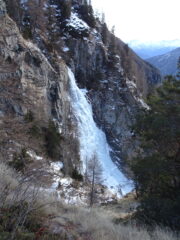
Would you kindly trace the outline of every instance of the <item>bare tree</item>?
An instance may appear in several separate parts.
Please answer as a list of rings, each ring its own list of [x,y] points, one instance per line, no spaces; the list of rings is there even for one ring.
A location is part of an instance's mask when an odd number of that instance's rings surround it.
[[[92,207],[94,203],[95,197],[95,189],[96,184],[98,184],[102,183],[102,168],[101,164],[98,159],[96,153],[94,153],[94,154],[90,160],[89,161],[87,165],[87,177],[89,181],[91,186],[90,195],[90,206]]]

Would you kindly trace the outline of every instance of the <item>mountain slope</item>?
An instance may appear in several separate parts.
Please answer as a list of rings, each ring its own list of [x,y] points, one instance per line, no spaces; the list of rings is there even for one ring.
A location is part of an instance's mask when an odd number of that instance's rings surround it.
[[[180,40],[176,39],[178,40],[167,41],[147,42],[142,42],[134,40],[135,41],[131,41],[128,43],[129,45],[141,58],[146,59],[151,58],[156,56],[165,54],[171,51],[180,46]]]
[[[9,16],[3,13],[0,19],[1,23],[0,59],[1,93],[1,121],[4,137],[2,149],[2,157],[11,162],[14,153],[19,152],[24,148],[32,150],[46,160],[62,161],[64,174],[72,176],[74,169],[82,173],[82,165],[86,160],[82,154],[83,143],[80,134],[79,122],[81,122],[73,108],[72,94],[76,94],[71,92],[70,79],[68,72],[68,66],[73,71],[79,88],[86,88],[86,97],[92,104],[93,120],[104,133],[107,140],[107,147],[113,161],[121,168],[135,153],[137,142],[131,131],[135,115],[140,108],[147,107],[143,100],[155,85],[161,82],[161,78],[159,72],[149,64],[140,59],[131,49],[108,30],[106,25],[94,17],[92,7],[84,1],[45,0],[39,1],[32,0],[26,1],[6,0]],[[48,155],[47,147],[49,136],[58,137],[58,151],[54,154]],[[57,127],[60,135],[52,133],[52,124],[48,124],[49,120],[53,121]],[[32,111],[35,120],[27,124],[26,119]],[[16,125],[20,128],[21,137],[16,136]],[[29,133],[34,134],[34,129],[39,138],[33,138]],[[87,110],[81,104],[82,112]]]
[[[156,67],[161,71],[162,75],[176,75],[177,70],[177,66],[178,60],[180,56],[180,47],[174,50],[162,55],[156,56],[152,58],[147,59],[147,61]]]

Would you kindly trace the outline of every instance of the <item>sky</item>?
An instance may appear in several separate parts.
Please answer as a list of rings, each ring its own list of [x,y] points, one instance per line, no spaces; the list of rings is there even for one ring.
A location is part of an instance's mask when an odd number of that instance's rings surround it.
[[[158,41],[180,39],[180,26],[179,28],[180,20],[180,0],[92,0],[92,5],[100,11],[103,11],[105,14],[105,18],[110,28],[115,24],[115,34],[125,42],[129,42],[132,40],[138,40],[143,42],[150,41],[154,42]]]

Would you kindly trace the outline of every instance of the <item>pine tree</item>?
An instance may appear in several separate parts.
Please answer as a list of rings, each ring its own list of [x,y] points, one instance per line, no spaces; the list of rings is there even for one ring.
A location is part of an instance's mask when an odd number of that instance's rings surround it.
[[[180,57],[179,57],[177,65],[177,75],[176,75],[178,80],[180,80]]]
[[[139,135],[142,143],[141,150],[137,156],[133,161],[131,168],[134,174],[134,181],[136,186],[136,190],[141,203],[137,216],[142,220],[148,223],[156,222],[162,224],[178,229],[180,220],[180,208],[179,204],[180,198],[180,129],[179,125],[180,121],[180,82],[172,77],[168,77],[162,86],[157,89],[156,93],[150,96],[148,102],[150,110],[143,111],[137,118],[137,122],[134,128],[135,133]]]
[[[102,31],[101,36],[102,34],[102,40],[105,45],[109,44],[108,43],[109,38],[108,40],[109,34],[108,29],[106,23],[103,23],[102,27]]]

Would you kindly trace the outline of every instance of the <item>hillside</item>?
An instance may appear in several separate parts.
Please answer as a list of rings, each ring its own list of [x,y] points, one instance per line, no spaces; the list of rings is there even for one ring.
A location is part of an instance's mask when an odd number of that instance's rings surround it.
[[[176,49],[169,52],[165,54],[146,59],[146,60],[160,70],[160,71],[163,76],[168,75],[176,75],[177,71],[177,66],[178,60],[180,56],[180,48],[176,48]]]
[[[3,217],[0,221],[0,230],[2,234],[2,239],[71,239],[75,240],[100,239],[122,239],[130,229],[122,226],[123,231],[122,235],[115,220],[119,223],[119,218],[115,219],[110,217],[107,212],[103,213],[91,210],[86,206],[95,205],[119,204],[120,198],[133,189],[130,172],[127,163],[131,162],[139,146],[139,141],[132,131],[131,127],[135,121],[135,117],[140,110],[149,109],[145,101],[146,97],[155,87],[161,83],[161,77],[159,71],[151,65],[140,58],[124,43],[108,30],[106,24],[95,18],[90,2],[82,0],[38,0],[21,1],[17,0],[0,0],[0,133],[1,137],[0,146],[0,182],[2,190],[0,194],[0,213]],[[127,236],[129,240],[134,236],[142,240],[143,233],[149,239],[153,238],[160,239],[158,231],[153,232],[153,237],[145,230],[138,232],[136,228],[132,227],[132,235]],[[131,211],[133,215],[135,210],[132,202]],[[102,166],[96,172],[97,165]],[[96,162],[92,167],[92,160]],[[168,232],[169,239],[172,234]],[[126,216],[132,215],[126,212]]]

